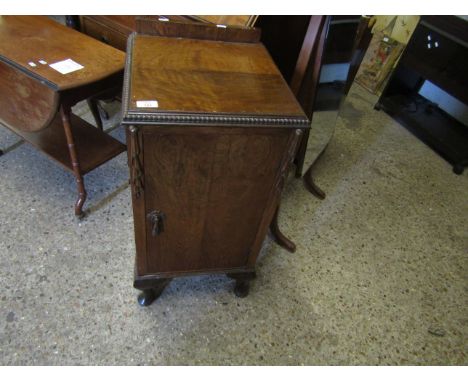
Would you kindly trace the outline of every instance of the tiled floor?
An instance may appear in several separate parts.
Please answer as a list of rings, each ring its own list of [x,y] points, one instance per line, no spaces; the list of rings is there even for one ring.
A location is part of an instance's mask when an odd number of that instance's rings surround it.
[[[299,180],[291,178],[284,193],[281,220],[282,229],[298,244],[297,252],[292,255],[266,239],[250,294],[246,299],[237,299],[232,292],[233,282],[222,275],[174,280],[156,303],[143,309],[136,302],[137,291],[132,288],[134,253],[133,228],[126,158],[123,154],[84,177],[90,196],[85,206],[92,213],[82,222],[74,218],[75,185],[73,177],[27,144],[21,145],[0,158],[0,364],[171,364],[467,364],[468,191],[468,174],[455,176],[450,165],[385,114],[372,109],[374,98],[355,86],[343,107],[334,136],[314,172],[317,182],[328,194],[323,202],[310,195]],[[333,117],[321,112],[314,121],[308,158],[309,164],[332,132]],[[8,146],[17,139],[4,128],[0,128],[0,148]],[[111,134],[124,140],[123,131],[118,127]],[[120,116],[116,113],[108,125],[116,124]],[[83,114],[87,109],[78,107],[77,114]]]

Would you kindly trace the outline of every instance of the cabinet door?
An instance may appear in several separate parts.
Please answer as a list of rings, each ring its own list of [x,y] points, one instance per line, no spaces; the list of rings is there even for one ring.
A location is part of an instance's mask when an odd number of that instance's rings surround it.
[[[196,128],[180,127],[170,128],[146,127],[143,132],[145,203],[145,213],[147,217],[156,210],[164,215],[162,229],[158,230],[148,218],[146,228],[146,255],[147,273],[182,272],[224,270],[245,267],[267,206],[275,201],[271,197],[283,161],[287,152],[289,132],[285,129],[254,128]]]

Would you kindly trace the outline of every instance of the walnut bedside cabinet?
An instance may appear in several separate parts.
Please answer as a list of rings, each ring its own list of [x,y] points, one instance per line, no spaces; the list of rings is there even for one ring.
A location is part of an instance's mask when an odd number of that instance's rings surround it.
[[[235,292],[240,298],[247,295],[250,281],[255,275],[255,263],[278,204],[281,192],[300,137],[310,123],[265,48],[259,41],[259,33],[253,33],[250,42],[241,30],[235,30],[232,37],[238,37],[244,42],[219,41],[222,34],[229,38],[229,31],[208,29],[204,38],[203,27],[196,27],[197,39],[182,36],[178,38],[139,34],[131,35],[128,43],[123,95],[123,123],[127,128],[128,159],[130,168],[136,248],[134,287],[143,291],[138,298],[140,305],[150,305],[173,277],[215,273],[223,273],[236,281]],[[192,27],[182,27],[181,31],[187,34]]]

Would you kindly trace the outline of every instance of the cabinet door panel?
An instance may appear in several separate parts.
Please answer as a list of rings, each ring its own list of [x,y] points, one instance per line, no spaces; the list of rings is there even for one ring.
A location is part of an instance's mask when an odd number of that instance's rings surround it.
[[[152,128],[144,132],[145,192],[146,213],[157,210],[165,214],[164,231],[153,237],[151,223],[147,221],[147,254],[150,273],[181,272],[236,268],[245,266],[263,215],[269,201],[270,192],[276,181],[280,165],[287,149],[288,132],[280,129],[245,129],[215,128],[197,129],[179,128],[172,129]]]

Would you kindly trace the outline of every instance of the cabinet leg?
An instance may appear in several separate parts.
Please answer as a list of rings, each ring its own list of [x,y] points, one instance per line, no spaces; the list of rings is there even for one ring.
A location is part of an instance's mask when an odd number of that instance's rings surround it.
[[[154,300],[156,300],[157,297],[155,291],[152,289],[146,289],[141,292],[138,296],[137,300],[139,305],[142,306],[148,306],[152,304]]]
[[[245,280],[236,280],[236,284],[234,289],[234,293],[237,297],[242,298],[246,297],[248,295],[250,286],[250,282]]]
[[[83,217],[82,207],[86,199],[87,195],[84,184],[84,181],[81,172],[77,153],[71,128],[70,119],[70,107],[66,108],[62,105],[60,109],[61,116],[64,129],[73,170],[75,176],[78,192],[78,198],[75,204],[75,215],[79,217]]]
[[[0,155],[1,157],[4,153],[4,151],[0,149]]]
[[[135,288],[142,290],[137,299],[140,306],[148,306],[152,304],[162,293],[167,285],[170,283],[171,279],[159,279],[157,280],[152,280],[149,285],[147,284],[140,286],[136,282],[134,285]]]
[[[296,245],[288,238],[282,233],[279,227],[278,219],[279,213],[279,204],[276,210],[275,214],[270,225],[270,230],[274,239],[276,243],[290,252],[293,253],[296,251]]]
[[[464,166],[459,164],[458,164],[454,166],[453,167],[453,172],[458,175],[459,175],[463,174],[464,170]]]
[[[236,282],[234,289],[234,292],[237,297],[242,298],[246,297],[248,295],[250,286],[250,281],[256,277],[256,276],[255,272],[247,272],[243,273],[227,274],[227,276],[235,280]]]

